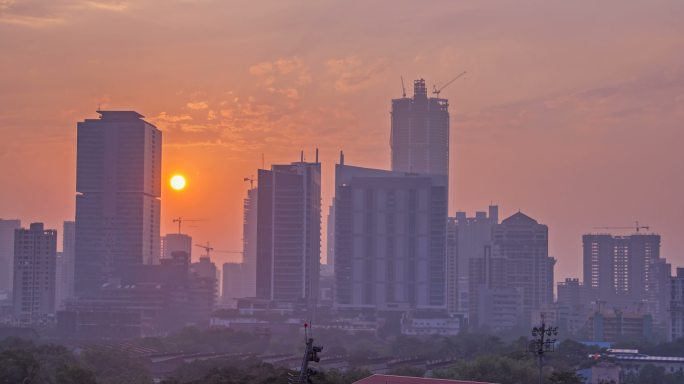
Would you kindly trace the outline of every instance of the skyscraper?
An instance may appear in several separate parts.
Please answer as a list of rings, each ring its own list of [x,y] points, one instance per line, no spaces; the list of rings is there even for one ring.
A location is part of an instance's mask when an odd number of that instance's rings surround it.
[[[505,283],[508,288],[521,288],[523,295],[523,306],[522,316],[525,324],[539,320],[530,318],[533,310],[549,308],[553,303],[553,268],[556,260],[548,256],[548,227],[538,222],[525,214],[518,212],[494,226],[492,238],[493,247],[492,252],[494,256],[505,259]]]
[[[327,217],[327,242],[326,263],[331,271],[334,271],[334,261],[335,239],[335,204],[334,197],[330,206]]]
[[[446,309],[446,229],[447,211],[446,176],[398,172],[349,166],[342,159],[336,166],[335,183],[335,297],[334,304],[337,308],[392,310],[423,309]]]
[[[98,288],[110,278],[119,276],[126,267],[144,264],[158,263],[160,250],[160,234],[161,146],[162,134],[155,126],[143,120],[143,116],[133,111],[98,111],[100,119],[87,119],[77,125],[77,160],[76,232],[75,251],[75,294],[90,292]]]
[[[75,233],[75,221],[63,221],[62,242],[62,251],[60,255],[58,255],[57,290],[56,306],[61,306],[63,300],[74,296],[74,283]]]
[[[247,197],[244,199],[243,224],[243,265],[241,269],[243,274],[242,278],[243,286],[242,294],[246,297],[256,297],[257,245],[257,229],[258,207],[258,188],[250,188],[247,193]]]
[[[14,243],[15,229],[21,228],[21,224],[20,220],[8,220],[0,219],[0,291],[11,292],[13,285],[14,248]]]
[[[611,307],[632,307],[646,305],[645,310],[652,315],[655,323],[661,323],[667,319],[667,293],[669,289],[668,283],[671,267],[660,256],[660,236],[653,234],[636,234],[628,236],[615,236],[608,234],[588,234],[583,236],[584,281],[589,300],[600,300],[605,302]]]
[[[256,288],[257,298],[293,303],[304,303],[308,306],[314,306],[317,301],[320,272],[321,220],[321,168],[318,162],[312,163],[304,162],[302,157],[302,161],[286,165],[273,165],[270,170],[259,169],[258,176],[257,263]]]
[[[469,309],[470,289],[469,285],[471,269],[470,268],[471,260],[483,260],[486,246],[491,246],[492,230],[494,225],[498,224],[498,206],[489,206],[489,212],[476,212],[475,217],[467,217],[465,212],[457,212],[455,217],[449,219],[447,233],[447,264],[448,278],[447,282],[448,292],[448,310],[452,313],[467,313]]]
[[[404,97],[392,100],[391,123],[391,132],[392,170],[402,172],[413,172],[423,174],[448,175],[449,169],[449,116],[447,99],[428,97],[424,79],[414,80],[414,93],[413,98]]]
[[[30,318],[55,312],[55,287],[57,230],[44,230],[43,223],[31,223],[29,229],[16,229],[14,243],[14,270],[13,293],[14,315],[19,316],[25,316]]]

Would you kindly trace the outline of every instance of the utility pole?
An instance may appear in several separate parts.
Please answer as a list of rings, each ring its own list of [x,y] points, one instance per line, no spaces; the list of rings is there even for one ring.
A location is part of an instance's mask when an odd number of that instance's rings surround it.
[[[539,384],[543,384],[543,364],[544,354],[548,352],[553,352],[557,339],[555,338],[558,333],[558,327],[550,327],[545,324],[544,316],[542,314],[541,322],[541,326],[537,327],[533,327],[532,332],[533,339],[531,341],[529,347],[530,352],[534,353],[538,359],[539,377]]]
[[[317,374],[317,371],[309,367],[309,362],[314,362],[318,363],[320,360],[318,353],[322,352],[323,347],[313,345],[314,340],[311,336],[308,330],[308,324],[304,323],[305,333],[305,349],[299,373],[295,376],[291,375],[288,381],[289,384],[312,384],[311,377]]]

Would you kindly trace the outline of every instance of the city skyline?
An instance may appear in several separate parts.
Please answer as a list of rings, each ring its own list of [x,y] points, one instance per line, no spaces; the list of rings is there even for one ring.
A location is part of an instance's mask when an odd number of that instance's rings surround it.
[[[29,7],[0,6],[0,45],[12,60],[0,60],[1,80],[12,92],[4,93],[0,116],[0,132],[9,139],[0,144],[3,173],[15,176],[14,184],[0,195],[0,217],[45,222],[47,228],[60,228],[63,220],[74,220],[76,121],[94,117],[96,108],[137,110],[165,132],[161,234],[174,233],[173,217],[207,218],[195,228],[184,229],[197,241],[225,249],[242,249],[242,199],[248,186],[242,179],[255,174],[265,152],[265,166],[295,161],[301,147],[310,161],[315,145],[321,149],[323,201],[328,202],[333,193],[332,172],[339,149],[345,150],[348,162],[366,167],[390,169],[389,128],[390,99],[401,97],[400,75],[409,83],[423,76],[430,86],[467,69],[469,74],[441,94],[451,103],[450,217],[458,210],[473,213],[492,202],[502,207],[501,218],[521,209],[549,226],[549,254],[557,259],[556,280],[581,276],[581,235],[598,226],[630,226],[636,218],[663,236],[662,255],[675,266],[684,265],[684,240],[679,239],[683,185],[673,177],[684,158],[677,146],[683,135],[677,128],[684,113],[681,27],[674,16],[682,5],[663,1],[663,7],[649,7],[646,2],[588,7],[565,4],[547,10],[547,20],[525,24],[531,3],[494,10],[486,5],[445,5],[446,9],[418,14],[418,27],[402,21],[413,5],[400,4],[377,22],[390,33],[408,37],[419,28],[438,23],[442,34],[432,43],[420,38],[408,43],[416,55],[398,55],[393,42],[381,47],[360,38],[372,28],[365,24],[336,50],[316,44],[310,53],[300,47],[313,42],[308,27],[293,27],[266,18],[251,25],[238,20],[209,37],[201,26],[201,18],[232,17],[227,11],[213,16],[200,5],[185,22],[191,35],[206,37],[207,48],[182,39],[183,34],[165,25],[160,29],[180,39],[179,51],[188,50],[204,60],[170,63],[181,53],[154,46],[163,33],[149,31],[117,53],[132,54],[149,48],[137,67],[117,72],[112,65],[120,64],[108,50],[91,46],[100,38],[102,45],[128,36],[106,38],[101,32],[37,53],[31,47],[48,48],[52,38],[63,39],[100,22],[105,30],[121,24],[140,33],[143,16],[151,14],[150,5],[119,2],[119,8],[97,9],[83,4],[84,19],[76,23],[68,6],[58,2],[54,7],[37,14]],[[303,24],[315,25],[335,36],[341,28],[320,22],[327,13],[348,11],[323,3],[303,12]],[[246,50],[241,58],[232,53],[251,44],[231,37],[232,28],[276,49],[268,53]],[[90,46],[85,63],[78,59],[78,75],[57,77],[54,71],[69,68],[84,46]],[[188,177],[188,188],[181,193],[168,189],[168,178],[179,171]],[[466,18],[501,24],[488,35]],[[159,13],[159,20],[173,20],[182,7],[171,7]],[[540,35],[555,30],[567,53]],[[291,27],[295,42],[286,42],[274,32]],[[616,12],[631,23],[611,23],[610,14]],[[377,17],[379,4],[361,18]],[[74,81],[86,84],[61,94]],[[454,16],[460,23],[449,24],[442,14]],[[43,172],[47,163],[57,171]],[[584,43],[588,35],[601,37]],[[51,193],[49,200],[36,192]],[[57,69],[47,71],[44,61]],[[26,44],[40,36],[40,42]]]

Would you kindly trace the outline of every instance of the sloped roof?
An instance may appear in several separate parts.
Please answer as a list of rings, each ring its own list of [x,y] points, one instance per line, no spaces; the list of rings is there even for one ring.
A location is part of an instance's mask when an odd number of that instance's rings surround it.
[[[529,225],[538,224],[538,222],[532,218],[519,211],[511,216],[503,220],[501,224],[518,225]]]
[[[387,375],[375,374],[352,383],[355,384],[497,384],[495,383],[490,383],[467,381],[443,379],[423,378],[401,376]]]

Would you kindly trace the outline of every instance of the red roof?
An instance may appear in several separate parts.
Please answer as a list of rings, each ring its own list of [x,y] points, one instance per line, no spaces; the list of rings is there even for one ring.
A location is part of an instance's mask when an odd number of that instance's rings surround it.
[[[443,379],[423,378],[401,376],[385,375],[375,374],[352,383],[355,384],[496,384],[494,383],[490,383],[467,381]]]

